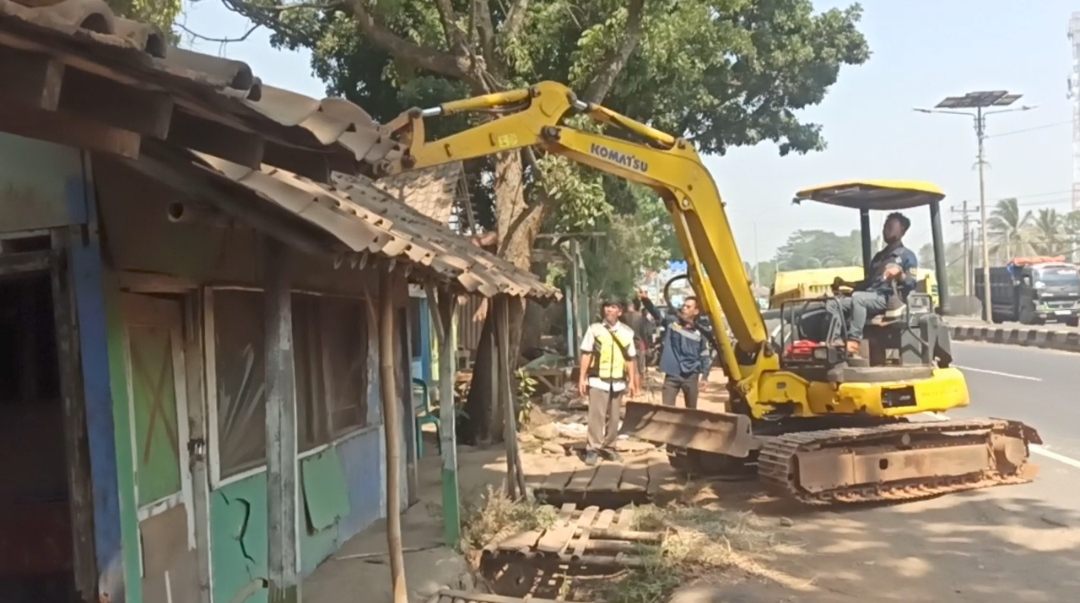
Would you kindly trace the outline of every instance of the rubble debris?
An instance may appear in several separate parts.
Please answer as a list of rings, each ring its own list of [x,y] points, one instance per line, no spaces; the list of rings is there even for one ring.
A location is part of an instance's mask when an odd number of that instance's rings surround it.
[[[564,456],[567,454],[566,448],[558,443],[551,441],[545,442],[541,449],[543,452],[555,455]]]

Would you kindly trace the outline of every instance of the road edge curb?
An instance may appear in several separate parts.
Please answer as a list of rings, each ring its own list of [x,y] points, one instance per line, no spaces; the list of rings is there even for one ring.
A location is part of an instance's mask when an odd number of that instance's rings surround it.
[[[1046,329],[984,326],[972,326],[954,325],[949,327],[953,340],[962,341],[972,341],[998,344],[1015,345],[1080,353],[1080,331],[1070,331]]]

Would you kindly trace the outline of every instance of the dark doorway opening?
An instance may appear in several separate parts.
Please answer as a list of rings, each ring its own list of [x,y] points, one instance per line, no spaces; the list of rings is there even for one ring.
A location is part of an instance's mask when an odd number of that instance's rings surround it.
[[[0,562],[0,599],[14,603],[48,603],[73,601],[73,560],[71,518],[66,467],[64,427],[51,283],[47,272],[0,277],[0,477]]]

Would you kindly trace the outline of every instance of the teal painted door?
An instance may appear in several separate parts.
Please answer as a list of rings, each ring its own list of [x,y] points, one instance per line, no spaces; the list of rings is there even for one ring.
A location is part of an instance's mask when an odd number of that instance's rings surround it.
[[[188,432],[184,349],[183,344],[183,308],[182,301],[128,293],[122,300],[126,368],[131,420],[128,429],[133,451],[144,601],[198,602],[197,560],[191,508],[192,492],[188,458]]]

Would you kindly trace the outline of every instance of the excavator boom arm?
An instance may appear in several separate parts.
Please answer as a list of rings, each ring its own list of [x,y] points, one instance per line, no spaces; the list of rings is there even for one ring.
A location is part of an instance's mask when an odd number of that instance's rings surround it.
[[[735,345],[750,357],[762,350],[767,340],[767,332],[733,236],[717,186],[695,150],[689,143],[604,107],[579,101],[566,86],[553,82],[543,82],[527,89],[508,91],[450,102],[433,109],[412,109],[387,125],[393,135],[408,148],[402,157],[379,166],[384,175],[535,146],[607,173],[651,187],[660,194],[673,218],[674,229],[689,266],[692,283],[715,326],[724,362],[736,381],[748,376],[736,360]],[[497,118],[437,140],[425,140],[424,119],[467,112],[496,113]],[[615,126],[647,140],[646,144],[564,126],[561,119],[571,111],[582,112],[598,122]],[[731,343],[723,326],[726,317],[737,343]]]

